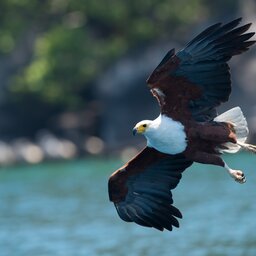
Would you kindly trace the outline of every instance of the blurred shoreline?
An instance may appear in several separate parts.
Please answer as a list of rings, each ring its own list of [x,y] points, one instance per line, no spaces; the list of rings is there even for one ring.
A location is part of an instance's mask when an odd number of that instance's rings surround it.
[[[159,107],[146,85],[146,79],[162,59],[168,50],[175,48],[177,52],[192,38],[208,26],[218,22],[227,22],[239,17],[243,18],[241,25],[252,23],[250,32],[256,31],[256,4],[254,0],[216,1],[191,0],[188,4],[182,1],[164,0],[160,2],[149,0],[146,5],[134,0],[116,2],[111,0],[106,6],[92,0],[86,2],[80,1],[14,1],[2,0],[1,4],[0,31],[0,166],[25,162],[31,164],[53,159],[72,159],[77,157],[95,155],[116,155],[125,160],[134,155],[145,143],[142,137],[131,137],[132,127],[140,120],[156,118],[159,114]],[[247,52],[235,57],[229,62],[233,89],[229,101],[218,108],[219,114],[236,106],[240,106],[248,122],[250,133],[249,142],[256,144],[256,94],[255,85],[256,63],[256,47],[254,46]]]
[[[0,168],[6,166],[14,165],[23,163],[28,164],[37,164],[49,161],[70,160],[74,159],[96,157],[116,157],[125,162],[138,153],[142,145],[138,146],[131,146],[121,147],[117,149],[107,150],[104,141],[98,137],[94,136],[89,136],[78,144],[66,138],[61,138],[56,136],[48,131],[43,131],[34,141],[27,138],[17,138],[8,143],[0,140]]]

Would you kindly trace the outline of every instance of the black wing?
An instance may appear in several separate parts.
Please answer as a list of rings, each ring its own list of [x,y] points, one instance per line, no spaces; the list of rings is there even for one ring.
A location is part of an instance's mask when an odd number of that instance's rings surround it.
[[[172,231],[172,226],[179,227],[179,224],[176,218],[181,218],[182,216],[179,210],[173,206],[173,202],[171,190],[175,188],[181,179],[181,173],[193,163],[186,159],[182,154],[176,155],[169,155],[163,154],[152,148],[146,148],[126,165],[115,172],[109,179],[109,192],[110,200],[114,202],[117,211],[121,219],[128,222],[134,222],[140,225],[148,227],[153,227],[162,231],[164,228]]]
[[[205,121],[212,120],[217,114],[215,108],[223,102],[227,101],[231,92],[231,83],[228,62],[232,56],[240,54],[248,49],[256,41],[248,41],[255,33],[245,33],[252,24],[248,24],[237,27],[241,20],[240,18],[224,25],[218,23],[208,28],[201,33],[187,44],[185,48],[180,51],[175,55],[172,49],[153,72],[147,81],[152,89],[160,89],[161,93],[155,90],[154,95],[158,98],[163,112],[172,117],[175,113],[175,109],[180,109],[179,118],[182,114],[186,118],[191,117],[197,121]],[[179,98],[177,102],[174,99]]]

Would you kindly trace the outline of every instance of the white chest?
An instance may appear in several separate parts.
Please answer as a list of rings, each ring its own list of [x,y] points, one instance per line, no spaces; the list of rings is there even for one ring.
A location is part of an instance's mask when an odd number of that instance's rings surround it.
[[[172,154],[177,154],[182,152],[187,148],[186,134],[183,125],[179,122],[175,121],[170,118],[163,115],[161,115],[156,119],[155,119],[145,133],[145,136],[147,140],[147,145],[154,148],[163,153]]]

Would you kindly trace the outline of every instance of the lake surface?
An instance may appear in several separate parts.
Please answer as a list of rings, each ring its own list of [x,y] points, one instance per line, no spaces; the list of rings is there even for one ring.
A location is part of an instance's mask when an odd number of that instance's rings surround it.
[[[182,180],[174,192],[174,204],[183,212],[183,219],[179,221],[181,227],[171,232],[167,231],[161,232],[153,229],[141,227],[135,224],[127,223],[120,220],[112,204],[108,201],[107,184],[108,177],[122,162],[111,159],[94,159],[57,163],[46,163],[41,165],[0,168],[0,256],[52,256],[91,256],[98,255],[107,256],[138,255],[163,256],[167,255],[178,256],[206,256],[215,255],[256,256],[256,156],[251,154],[241,154],[236,156],[230,155],[224,158],[231,167],[244,170],[248,181],[242,185],[233,181],[223,169],[214,166],[194,165],[184,173]]]

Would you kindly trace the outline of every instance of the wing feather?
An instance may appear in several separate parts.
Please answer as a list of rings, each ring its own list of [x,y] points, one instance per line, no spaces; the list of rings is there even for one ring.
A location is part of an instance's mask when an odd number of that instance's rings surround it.
[[[180,227],[177,218],[181,218],[182,216],[179,210],[171,204],[173,203],[171,189],[175,189],[181,178],[181,173],[193,163],[188,160],[182,155],[169,155],[161,153],[154,149],[147,147],[126,165],[115,172],[109,179],[109,194],[110,200],[114,202],[117,211],[121,219],[128,222],[134,222],[140,225],[148,227],[153,227],[159,230],[167,229],[171,231],[173,226]]]
[[[240,54],[248,50],[251,45],[256,41],[248,41],[255,34],[252,32],[246,33],[251,25],[250,23],[239,27],[238,26],[241,21],[241,17],[224,25],[220,23],[211,26],[205,30],[188,43],[185,48],[175,54],[173,49],[171,54],[167,54],[162,64],[157,67],[150,76],[147,81],[152,90],[153,95],[157,97],[161,108],[161,112],[179,121],[189,120],[204,121],[210,121],[217,115],[216,108],[222,103],[227,101],[231,92],[231,86],[230,69],[227,63],[234,55]]]

